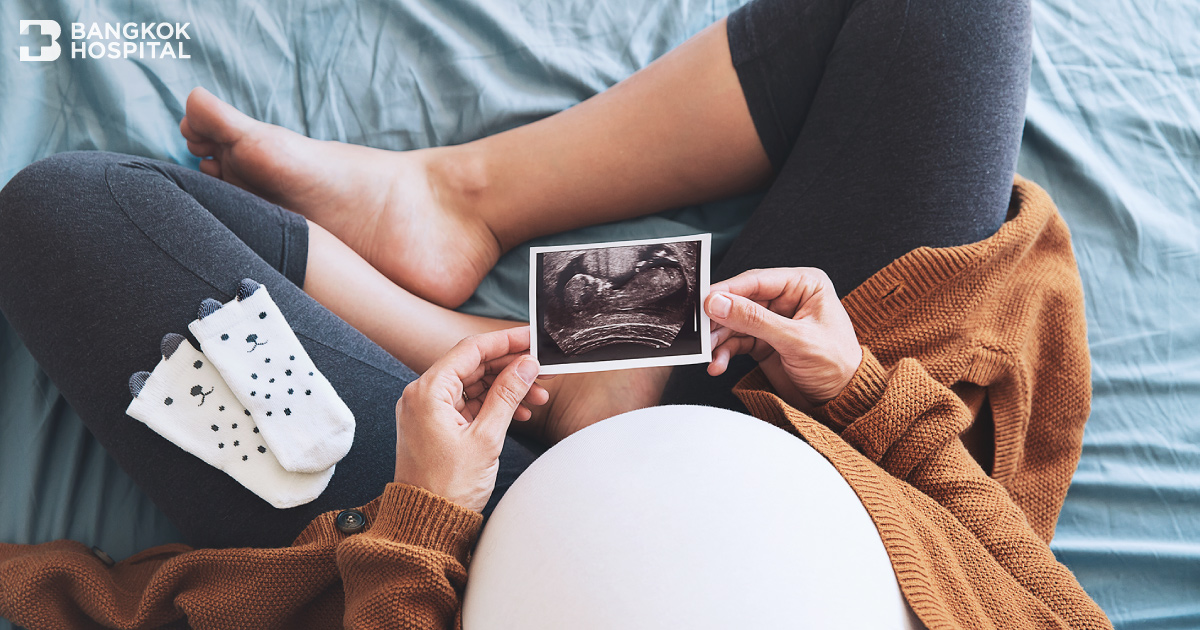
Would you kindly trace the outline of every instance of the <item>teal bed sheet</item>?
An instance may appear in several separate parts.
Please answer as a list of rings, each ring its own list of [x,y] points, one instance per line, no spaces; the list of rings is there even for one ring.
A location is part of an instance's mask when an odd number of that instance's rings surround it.
[[[250,114],[315,137],[399,150],[458,143],[533,121],[575,104],[635,71],[741,3],[692,0],[531,1],[507,0],[244,1],[131,3],[108,0],[13,0],[0,4],[0,186],[35,159],[66,150],[104,149],[195,165],[176,129],[188,90],[201,84]],[[1036,0],[1033,80],[1019,170],[1049,189],[1071,226],[1086,291],[1095,398],[1079,466],[1052,547],[1120,628],[1200,628],[1200,284],[1200,39],[1195,35],[1200,5],[1185,1],[1139,3],[1129,0]],[[97,445],[6,324],[0,318],[0,542],[38,542],[66,537],[99,546],[118,558],[179,535]],[[61,22],[190,22],[189,60],[60,60],[47,63],[18,62],[18,47],[36,43],[17,33],[20,19],[51,19]],[[751,197],[688,208],[544,239],[539,244],[711,232],[718,252],[728,245],[756,200]],[[518,248],[504,258],[464,309],[485,315],[525,318],[526,248]]]
[[[1052,548],[1121,629],[1200,629],[1200,36],[1200,4],[1193,2],[1137,2],[1133,0],[1036,1],[1033,75],[1019,171],[1045,186],[1067,219],[1085,288],[1094,388],[1093,410],[1086,429],[1083,454],[1062,513]]]

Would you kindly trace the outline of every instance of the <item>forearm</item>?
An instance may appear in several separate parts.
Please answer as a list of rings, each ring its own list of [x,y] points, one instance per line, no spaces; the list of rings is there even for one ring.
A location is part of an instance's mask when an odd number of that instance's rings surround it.
[[[633,75],[580,104],[542,120],[483,139],[430,154],[431,177],[483,215],[506,250],[530,238],[583,226],[638,216],[678,206],[729,196],[759,187],[770,177],[771,167],[758,137],[730,57],[724,18]]]

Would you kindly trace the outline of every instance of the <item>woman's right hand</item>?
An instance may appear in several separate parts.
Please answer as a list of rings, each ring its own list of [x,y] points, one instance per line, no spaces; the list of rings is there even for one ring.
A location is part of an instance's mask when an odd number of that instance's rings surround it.
[[[711,286],[705,307],[713,323],[713,359],[707,371],[714,376],[723,373],[734,354],[749,354],[756,360],[780,397],[797,409],[808,410],[837,396],[850,382],[862,361],[862,352],[852,324],[827,275],[816,268],[777,268],[749,271]]]
[[[534,383],[540,369],[537,360],[528,355],[530,334],[528,326],[492,332],[465,338],[405,389],[396,407],[397,435],[395,481],[423,488],[469,509],[482,511],[493,491],[499,466],[499,457],[510,422],[514,419],[527,420],[531,412],[525,405],[544,405],[548,399],[547,390]]]

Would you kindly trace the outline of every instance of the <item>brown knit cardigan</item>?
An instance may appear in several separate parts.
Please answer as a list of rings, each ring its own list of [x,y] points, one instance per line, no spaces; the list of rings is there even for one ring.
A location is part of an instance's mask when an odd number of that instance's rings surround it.
[[[1089,412],[1090,380],[1081,287],[1065,225],[1043,190],[1018,176],[1014,185],[1010,218],[994,237],[962,247],[914,250],[872,277],[844,300],[864,350],[864,360],[847,389],[809,416],[779,400],[760,371],[749,374],[735,390],[755,415],[799,435],[830,460],[859,495],[878,528],[907,601],[928,628],[1111,628],[1108,620],[1047,546],[1080,452],[1083,426]],[[316,518],[288,549],[203,550],[172,544],[143,552],[109,568],[80,543],[61,541],[33,546],[0,544],[0,615],[32,629],[195,627],[199,629],[330,628],[448,628],[461,624],[459,609],[469,555],[480,528],[480,516],[416,488],[391,483],[381,497],[363,508],[371,527],[352,537],[338,532],[331,512]],[[992,474],[988,475],[968,452],[959,436],[977,419],[971,408],[989,410],[995,426]]]

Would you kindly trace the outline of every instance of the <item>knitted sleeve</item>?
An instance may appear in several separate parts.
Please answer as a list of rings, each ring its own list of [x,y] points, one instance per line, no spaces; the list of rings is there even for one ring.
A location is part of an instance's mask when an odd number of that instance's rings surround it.
[[[369,523],[367,531],[349,536],[335,527],[336,511],[315,518],[291,547],[278,549],[192,549],[183,545],[170,545],[147,550],[109,567],[86,546],[69,540],[36,545],[0,545],[0,616],[32,630],[110,628],[134,630],[185,626],[201,630],[325,630],[338,627],[439,629],[455,627],[468,557],[483,517],[428,492],[401,484],[389,484],[381,497],[360,509]]]
[[[466,583],[468,556],[480,529],[482,518],[480,514],[455,505],[426,491],[400,485],[401,491],[384,493],[376,521],[367,532],[350,538],[340,544],[337,551],[337,561],[344,584],[346,600],[345,627],[357,630],[396,629],[429,630],[461,627],[461,596]]]
[[[991,556],[1023,589],[1045,605],[1045,610],[1009,610],[1011,614],[1035,618],[1039,627],[1112,628],[1102,611],[1093,603],[1066,567],[1059,563],[1003,487],[985,473],[967,451],[958,436],[973,420],[963,402],[949,389],[935,380],[916,359],[904,359],[888,372],[865,346],[863,362],[849,386],[836,398],[814,412],[814,416],[841,435],[842,439],[891,475],[932,499],[963,525]]]

